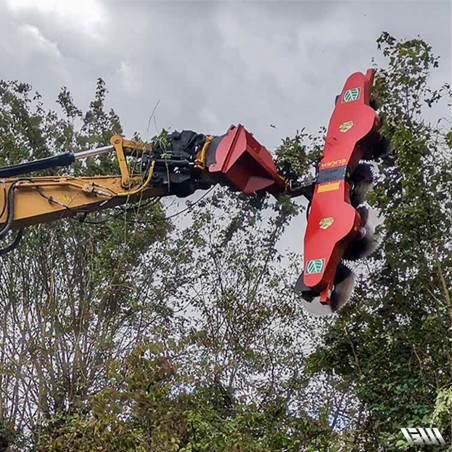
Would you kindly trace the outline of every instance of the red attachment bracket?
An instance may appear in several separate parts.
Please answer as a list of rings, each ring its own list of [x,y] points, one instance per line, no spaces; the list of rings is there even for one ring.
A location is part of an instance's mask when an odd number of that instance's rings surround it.
[[[250,194],[264,189],[274,195],[284,192],[286,187],[286,182],[284,178],[279,175],[275,164],[269,151],[256,140],[242,125],[230,127],[226,135],[219,144],[216,150],[215,158],[215,162],[208,167],[210,173],[217,173],[227,185],[246,194]]]

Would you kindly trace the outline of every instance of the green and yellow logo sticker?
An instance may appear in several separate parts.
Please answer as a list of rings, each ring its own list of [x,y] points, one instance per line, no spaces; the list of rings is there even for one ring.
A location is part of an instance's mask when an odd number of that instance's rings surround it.
[[[324,267],[324,259],[314,259],[316,260],[311,260],[307,262],[305,270],[306,275],[315,274],[317,274],[322,272]]]
[[[360,96],[361,90],[360,86],[356,88],[353,88],[346,91],[343,96],[342,101],[342,103],[354,101],[358,100]]]
[[[326,229],[332,225],[334,221],[333,217],[325,217],[327,218],[322,218],[319,223],[320,230],[321,229]]]
[[[353,121],[348,121],[340,123],[339,130],[340,132],[345,133],[350,130],[353,126]]]

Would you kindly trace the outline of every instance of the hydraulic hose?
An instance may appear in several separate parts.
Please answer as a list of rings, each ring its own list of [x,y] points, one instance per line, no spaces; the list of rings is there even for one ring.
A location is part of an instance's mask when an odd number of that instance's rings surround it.
[[[6,255],[7,254],[15,249],[19,244],[24,234],[24,230],[22,229],[20,229],[17,234],[14,240],[11,244],[6,247],[2,249],[0,249],[0,256]]]
[[[35,172],[58,167],[69,166],[75,162],[76,156],[72,153],[67,152],[62,154],[16,165],[0,168],[0,179],[5,178],[9,178],[24,174]]]
[[[9,189],[7,197],[7,219],[5,224],[0,231],[0,240],[4,238],[11,228],[14,218],[14,203],[15,187],[21,180],[17,180],[12,183]]]

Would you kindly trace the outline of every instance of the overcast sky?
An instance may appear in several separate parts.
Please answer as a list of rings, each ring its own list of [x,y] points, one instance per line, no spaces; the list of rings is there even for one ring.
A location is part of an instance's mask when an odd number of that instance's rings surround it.
[[[333,109],[334,99],[348,75],[356,71],[365,71],[373,57],[378,57],[375,41],[383,30],[401,38],[413,38],[420,34],[441,58],[441,65],[432,81],[438,85],[451,79],[451,1],[280,1],[276,2],[182,1],[33,0],[0,0],[0,78],[21,80],[29,83],[44,96],[45,103],[52,108],[61,85],[67,86],[73,93],[76,103],[85,108],[92,99],[97,77],[103,77],[109,90],[109,105],[116,109],[129,137],[135,130],[145,136],[149,117],[157,102],[156,122],[159,128],[190,129],[206,133],[221,134],[233,123],[242,123],[271,150],[286,136],[293,136],[302,126],[314,131],[327,124]],[[290,230],[304,229],[304,219],[298,218]],[[153,123],[150,135],[157,133]]]
[[[104,78],[110,91],[109,104],[117,110],[124,124],[126,135],[138,130],[145,136],[149,116],[159,100],[156,117],[158,127],[193,130],[217,134],[223,133],[231,123],[243,122],[268,149],[277,146],[281,138],[294,135],[296,130],[304,126],[314,130],[327,123],[333,107],[334,98],[348,75],[357,70],[364,71],[378,54],[375,42],[381,31],[388,31],[397,37],[423,37],[443,59],[437,82],[450,80],[451,58],[451,1],[320,1],[260,2],[56,0],[0,0],[0,78],[27,81],[43,95],[47,104],[52,106],[60,87],[65,85],[73,92],[76,102],[85,107],[92,97],[97,77]]]

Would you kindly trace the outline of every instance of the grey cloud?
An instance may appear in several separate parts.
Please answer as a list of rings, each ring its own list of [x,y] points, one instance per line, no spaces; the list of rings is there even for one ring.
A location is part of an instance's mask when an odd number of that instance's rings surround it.
[[[276,2],[198,2],[92,1],[94,14],[87,3],[66,0],[65,5],[75,4],[75,14],[37,7],[12,7],[12,1],[0,0],[2,21],[0,33],[0,77],[27,80],[43,93],[47,102],[52,102],[60,86],[67,85],[78,102],[85,106],[91,99],[97,76],[104,78],[110,91],[109,103],[117,110],[129,135],[136,130],[145,135],[149,115],[158,100],[157,123],[159,127],[186,128],[220,134],[232,123],[242,122],[269,148],[275,147],[283,137],[294,134],[297,129],[306,126],[312,130],[326,124],[332,110],[334,97],[349,73],[369,67],[373,56],[377,55],[375,41],[382,29],[403,37],[423,36],[443,58],[443,66],[436,79],[448,80],[450,64],[450,2],[326,2],[322,1]],[[269,128],[274,123],[278,129]]]

